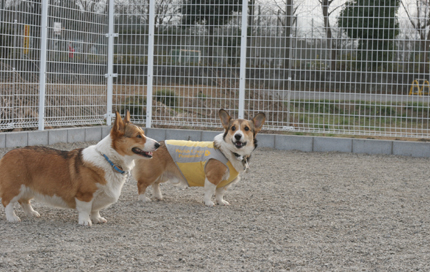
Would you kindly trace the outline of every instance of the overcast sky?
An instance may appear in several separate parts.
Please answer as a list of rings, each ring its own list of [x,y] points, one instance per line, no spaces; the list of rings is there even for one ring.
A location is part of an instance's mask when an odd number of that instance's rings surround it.
[[[321,6],[318,0],[294,0],[294,6],[297,7],[298,23],[299,35],[313,35],[316,37],[323,35],[323,18],[321,10]],[[411,35],[415,34],[412,26],[402,5],[400,5],[398,15],[400,27],[407,31],[402,31]],[[262,6],[262,10],[268,10],[273,9],[275,13],[279,6],[285,11],[286,0],[256,0]],[[333,11],[330,17],[330,22],[331,26],[336,26],[336,21],[340,11],[341,11],[342,7],[338,8],[336,7],[342,6],[347,0],[334,0],[330,7],[329,12]],[[402,0],[409,12],[410,16],[416,19],[416,0]],[[423,11],[425,7],[423,6]]]

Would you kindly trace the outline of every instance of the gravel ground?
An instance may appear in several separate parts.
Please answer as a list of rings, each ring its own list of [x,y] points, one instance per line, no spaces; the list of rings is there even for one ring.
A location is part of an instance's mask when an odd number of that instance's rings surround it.
[[[23,222],[13,224],[6,221],[3,210],[0,220],[0,271],[7,271],[372,271],[430,271],[430,210],[429,159],[421,158],[333,153],[311,153],[279,151],[270,149],[258,149],[253,157],[250,173],[245,174],[242,180],[229,191],[225,198],[232,206],[208,208],[202,204],[203,192],[201,188],[180,189],[170,184],[163,184],[164,202],[138,203],[136,182],[132,180],[126,183],[119,201],[101,213],[109,222],[88,227],[77,225],[77,211],[52,208],[34,201],[34,207],[41,213],[41,218],[28,218],[20,208],[15,209]],[[56,144],[53,148],[68,149],[86,146],[91,143]],[[0,157],[9,150],[1,148]]]

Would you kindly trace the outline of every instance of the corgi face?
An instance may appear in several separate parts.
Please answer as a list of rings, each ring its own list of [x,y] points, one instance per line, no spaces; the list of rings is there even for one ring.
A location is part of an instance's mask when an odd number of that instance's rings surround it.
[[[121,155],[126,156],[130,156],[136,159],[145,158],[152,159],[153,153],[160,145],[157,141],[145,136],[143,129],[131,123],[130,122],[130,113],[127,111],[126,117],[122,120],[118,112],[116,112],[116,119],[113,127],[110,134],[112,139],[112,147]]]
[[[225,130],[223,137],[224,141],[228,144],[231,144],[234,149],[238,150],[251,148],[252,151],[255,147],[255,138],[256,134],[260,131],[264,123],[266,118],[264,113],[258,113],[252,120],[236,119],[232,119],[229,115],[225,110],[221,109],[219,112],[219,116],[221,120],[223,126]]]

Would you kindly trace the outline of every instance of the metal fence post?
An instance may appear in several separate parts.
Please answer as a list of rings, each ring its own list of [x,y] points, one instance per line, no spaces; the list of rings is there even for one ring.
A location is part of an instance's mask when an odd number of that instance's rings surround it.
[[[247,19],[248,13],[248,1],[243,1],[242,8],[241,34],[240,57],[240,71],[239,94],[239,101],[238,118],[244,119],[245,98],[246,76],[246,61],[247,53],[246,55],[247,47],[247,25],[248,17]]]
[[[41,10],[42,8],[41,19],[41,38],[40,57],[40,61],[39,84],[39,107],[38,128],[40,130],[44,130],[45,110],[45,101],[46,79],[46,71],[47,49],[47,43],[48,21],[48,16],[49,0],[42,0],[41,5],[42,5]]]
[[[291,109],[291,105],[290,101],[291,99],[292,77],[291,67],[292,61],[291,63],[292,55],[292,46],[293,48],[292,42],[293,34],[291,33],[292,25],[293,20],[292,19],[293,14],[294,0],[289,0],[286,4],[286,21],[287,29],[285,30],[286,40],[286,46],[287,46],[286,50],[288,50],[287,57],[285,58],[285,62],[284,69],[287,69],[287,125],[290,126]],[[296,24],[298,19],[299,18],[296,18]]]
[[[290,126],[291,108],[291,102],[290,104],[291,96],[292,81],[291,64],[291,58],[292,50],[291,40],[293,35],[291,33],[290,36],[290,47],[285,50],[289,50],[289,57],[287,61],[288,65],[286,68],[288,69],[287,74],[287,125]]]
[[[146,121],[146,127],[151,129],[152,117],[152,105],[153,83],[153,76],[154,54],[154,50],[155,36],[154,38],[155,30],[154,32],[155,26],[155,0],[150,0],[149,11],[149,15],[148,48],[148,53],[147,84],[147,98]]]
[[[112,123],[112,119],[113,113],[112,114],[113,100],[113,79],[114,75],[113,72],[114,50],[114,37],[117,37],[118,35],[114,33],[114,0],[109,0],[108,28],[108,32],[106,35],[108,38],[108,61],[107,74],[105,75],[107,79],[107,105],[106,122],[109,127]]]

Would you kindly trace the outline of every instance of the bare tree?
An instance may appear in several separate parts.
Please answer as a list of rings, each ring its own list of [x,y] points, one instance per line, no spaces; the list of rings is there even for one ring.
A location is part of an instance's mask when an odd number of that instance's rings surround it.
[[[331,56],[330,69],[336,70],[336,44],[334,40],[333,39],[332,31],[330,23],[330,16],[334,11],[340,7],[342,6],[340,5],[338,6],[330,11],[329,12],[330,6],[334,0],[318,0],[321,6],[321,9],[324,21],[324,30],[326,35],[327,41],[327,46],[328,46],[331,53]]]
[[[412,8],[409,10],[405,4],[405,0],[402,0],[401,3],[404,8],[410,22],[413,27],[419,35],[422,55],[422,59],[420,67],[420,72],[425,73],[429,73],[429,66],[427,63],[429,55],[428,53],[429,49],[430,41],[430,0],[416,0],[414,5],[415,11],[415,16],[411,16]]]
[[[286,50],[285,54],[284,67],[289,67],[290,56],[291,40],[292,26],[298,22],[296,22],[297,18],[295,15],[299,6],[299,5],[294,6],[293,0],[288,0],[280,1],[274,0],[274,3],[277,8],[279,12],[277,17],[278,21],[281,25],[284,30],[283,33],[285,38]]]
[[[97,29],[99,24],[89,23],[94,22],[106,17],[101,16],[104,14],[107,16],[107,5],[104,0],[76,0],[76,6],[79,6],[82,11],[82,17],[84,22],[84,26],[86,27],[88,32],[92,33],[96,33],[101,30]],[[85,41],[83,48],[84,52],[88,53],[92,45],[96,43],[98,35],[84,35]],[[86,60],[89,54],[84,54],[83,56]]]
[[[155,4],[155,15],[154,20],[156,31],[157,32],[163,29],[163,28],[171,23],[177,13],[177,5],[175,5],[175,0],[158,0]],[[132,14],[140,16],[141,22],[149,27],[149,0],[129,0],[130,8],[127,14]]]

